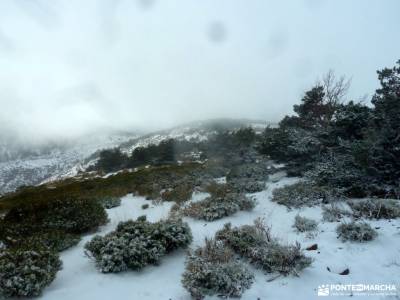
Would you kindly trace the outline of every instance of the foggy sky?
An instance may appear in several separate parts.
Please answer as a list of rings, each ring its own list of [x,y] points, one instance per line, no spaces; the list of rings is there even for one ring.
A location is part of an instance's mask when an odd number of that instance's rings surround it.
[[[400,57],[399,20],[400,0],[289,0],[285,1],[251,0],[84,0],[0,0],[0,136],[9,134],[36,139],[76,136],[105,128],[128,130],[135,129],[150,130],[198,119],[225,117],[254,118],[275,121],[291,111],[292,105],[300,100],[303,92],[315,82],[316,78],[331,69],[352,78],[350,97],[357,99],[367,94],[371,95],[377,86],[376,70],[391,65]]]

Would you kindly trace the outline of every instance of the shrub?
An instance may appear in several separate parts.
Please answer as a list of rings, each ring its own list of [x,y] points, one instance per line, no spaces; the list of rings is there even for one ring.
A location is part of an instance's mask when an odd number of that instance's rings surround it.
[[[295,218],[295,222],[293,226],[295,228],[296,228],[298,232],[306,232],[315,231],[317,228],[317,222],[311,219],[297,215]]]
[[[328,186],[332,188],[341,188],[344,194],[350,197],[365,197],[367,193],[371,191],[371,185],[365,183],[370,181],[357,165],[350,149],[351,145],[342,141],[341,149],[347,154],[333,152],[323,156],[319,160],[315,165],[313,169],[309,170],[305,175],[309,180],[320,186]]]
[[[339,238],[343,241],[352,241],[361,242],[370,241],[374,239],[377,235],[377,233],[368,223],[362,222],[359,223],[353,222],[345,224],[347,223],[340,224],[337,228],[338,238]]]
[[[330,205],[324,206],[323,207],[323,220],[329,222],[335,222],[339,221],[345,216],[351,216],[352,212],[339,205],[340,204],[331,203]]]
[[[229,182],[238,193],[255,193],[260,192],[264,190],[266,185],[264,181],[255,181],[252,179],[234,179],[229,181]]]
[[[215,197],[224,197],[229,193],[233,191],[233,187],[227,184],[219,184],[215,182],[211,182],[213,183],[209,184],[205,187],[205,191]]]
[[[249,260],[249,262],[269,273],[277,272],[284,275],[292,274],[297,275],[303,269],[309,266],[313,262],[311,258],[304,256],[300,248],[300,244],[288,245],[282,245],[275,239],[271,237],[270,230],[266,227],[258,219],[253,226],[247,225],[232,228],[230,224],[225,224],[224,228],[216,233],[216,238],[223,241],[226,245],[231,247],[236,252]]]
[[[107,196],[100,199],[100,202],[105,209],[109,209],[120,206],[121,204],[121,199],[118,197]]]
[[[60,230],[72,233],[83,233],[102,225],[107,222],[107,215],[104,209],[98,201],[91,199],[85,199],[81,198],[75,199],[61,199],[40,203],[32,203],[18,206],[10,210],[6,215],[3,221],[6,225],[17,224],[25,224],[25,228],[32,227],[43,229],[56,230]]]
[[[228,193],[223,197],[209,197],[201,201],[197,202],[190,203],[190,205],[184,208],[183,211],[185,215],[198,219],[202,219],[208,221],[213,221],[224,217],[229,216],[241,210],[251,210],[256,206],[255,200],[247,197],[241,194],[232,193]]]
[[[107,221],[107,215],[104,209],[97,201],[90,199],[68,199],[66,200],[56,200],[50,203],[50,207],[49,210],[43,219],[43,223],[44,227],[49,228],[62,230],[73,233],[81,233],[86,232],[106,223]]]
[[[138,221],[143,221],[143,222],[147,220],[147,219],[146,215],[142,215],[138,217],[137,220]]]
[[[17,246],[22,244],[41,245],[54,250],[63,250],[75,244],[79,241],[78,234],[92,230],[101,225],[107,223],[107,215],[104,209],[98,201],[93,199],[72,199],[68,198],[49,201],[40,201],[23,204],[18,205],[10,210],[0,222],[0,239],[10,246]]]
[[[229,182],[240,179],[250,179],[254,181],[266,181],[271,170],[267,168],[267,166],[263,164],[257,163],[242,163],[242,164],[232,167],[226,177],[227,181]]]
[[[207,296],[211,296],[216,295],[224,297],[240,297],[244,291],[250,287],[254,280],[254,276],[244,264],[234,260],[234,253],[220,241],[210,240],[206,239],[204,247],[196,249],[193,254],[192,252],[188,257],[185,264],[186,268],[182,278],[183,285],[195,299],[201,299]]]
[[[221,199],[214,199],[210,197],[198,202],[191,203],[188,207],[184,208],[184,215],[192,217],[198,219],[202,219],[208,221],[213,221],[233,214],[239,211],[239,206],[235,203],[231,203],[223,201],[218,201]]]
[[[183,185],[179,185],[172,189],[164,191],[161,195],[161,198],[165,201],[174,201],[177,203],[181,203],[185,202],[191,198],[193,192],[193,188],[191,185],[187,184],[181,184]]]
[[[328,202],[332,200],[336,196],[329,190],[324,187],[314,185],[310,182],[299,182],[294,184],[285,186],[280,188],[276,188],[273,192],[273,196],[272,200],[279,204],[287,206],[289,208],[298,208],[304,206],[312,206],[318,204],[322,202]]]
[[[54,231],[50,231],[38,233],[24,239],[18,240],[16,242],[13,246],[18,247],[23,247],[27,249],[46,249],[59,252],[67,249],[79,243],[80,239],[80,235],[66,233],[62,231],[52,230]]]
[[[95,260],[97,265],[101,272],[106,273],[123,271],[129,269],[138,270],[150,264],[157,264],[164,255],[178,248],[184,248],[191,242],[192,238],[189,226],[180,220],[169,220],[152,223],[145,220],[145,218],[141,218],[135,221],[120,222],[115,231],[110,233],[103,237],[96,236],[84,246],[85,248]]]
[[[313,166],[315,159],[319,156],[322,146],[321,142],[318,138],[318,132],[316,132],[298,127],[292,127],[282,126],[279,128],[266,128],[259,148],[260,153],[268,155],[273,159],[279,162],[287,162],[288,171],[288,175],[300,176],[305,171],[309,169]]]
[[[400,217],[400,206],[399,201],[388,199],[368,199],[366,200],[360,200],[352,201],[348,203],[353,211],[353,216],[356,218],[361,218],[363,217],[371,219],[392,219]]]
[[[57,271],[61,269],[61,262],[57,254],[50,251],[14,250],[0,250],[0,296],[7,297],[28,297],[40,295],[43,289],[51,283],[55,278]]]
[[[149,204],[143,204],[143,205],[140,207],[144,210],[149,208]]]

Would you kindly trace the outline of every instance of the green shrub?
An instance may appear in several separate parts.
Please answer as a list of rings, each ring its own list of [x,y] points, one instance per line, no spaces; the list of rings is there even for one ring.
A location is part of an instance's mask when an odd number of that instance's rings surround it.
[[[400,204],[398,200],[384,199],[369,199],[365,200],[355,200],[348,203],[353,211],[353,216],[356,218],[363,218],[361,217],[372,219],[394,219],[400,217]]]
[[[43,227],[61,230],[72,233],[83,233],[96,228],[101,225],[105,224],[108,220],[107,215],[103,207],[97,201],[90,199],[68,199],[64,200],[56,200],[49,203],[49,210],[43,218]]]
[[[57,271],[61,269],[62,264],[57,254],[51,251],[13,250],[7,249],[9,250],[0,250],[0,296],[7,297],[28,297],[40,295],[43,289],[51,283],[55,278]]]
[[[233,187],[228,184],[219,184],[215,182],[212,182],[205,187],[205,192],[206,192],[217,198],[218,197],[222,198],[226,196],[228,194],[232,192],[233,192]]]
[[[211,296],[216,295],[224,297],[240,297],[246,289],[250,288],[254,280],[254,276],[245,265],[239,262],[234,260],[234,253],[220,241],[210,240],[206,239],[204,247],[197,248],[194,252],[189,254],[185,264],[185,271],[182,278],[183,285],[195,299],[201,299],[207,296]]]
[[[96,236],[84,246],[88,254],[94,258],[99,269],[104,273],[125,271],[126,269],[138,270],[150,264],[157,264],[164,255],[176,249],[186,247],[192,240],[190,229],[187,224],[179,220],[168,220],[151,223],[142,218],[135,221],[120,222],[115,231],[110,233],[103,237]]]
[[[269,273],[277,272],[284,275],[294,274],[298,275],[301,270],[309,266],[312,262],[311,258],[304,256],[301,250],[299,242],[293,245],[282,245],[275,239],[271,237],[269,228],[265,227],[260,221],[256,221],[254,225],[247,225],[232,228],[230,224],[225,224],[224,228],[216,233],[216,238],[223,241],[226,245],[231,247],[237,253],[243,257],[247,258],[249,262]]]
[[[11,209],[0,222],[0,239],[10,246],[16,246],[30,243],[33,248],[36,245],[41,245],[57,251],[65,249],[77,243],[79,240],[78,234],[90,231],[107,222],[107,215],[104,209],[99,202],[93,199],[73,199],[68,198],[61,200],[31,202],[24,205],[21,204]]]
[[[188,184],[181,184],[183,185],[179,185],[172,189],[164,191],[161,195],[161,198],[165,201],[174,201],[177,203],[182,203],[187,201],[191,198],[193,191],[193,186],[192,186]]]
[[[337,197],[329,189],[319,186],[314,185],[310,182],[297,182],[297,183],[289,185],[284,186],[280,188],[276,188],[273,192],[273,196],[272,201],[276,202],[279,204],[287,206],[289,208],[298,208],[304,206],[312,206],[318,204],[322,202],[328,202]]]
[[[59,252],[67,249],[79,243],[80,239],[81,239],[79,235],[66,233],[62,231],[53,230],[53,231],[42,232],[33,234],[33,235],[20,240],[16,240],[14,244],[11,243],[11,246],[20,248],[21,247],[28,249],[42,249],[42,248],[50,250]]]
[[[295,221],[293,227],[296,228],[298,232],[308,232],[317,230],[318,225],[317,222],[311,219],[297,215],[295,218]]]
[[[100,199],[100,202],[105,209],[109,209],[120,206],[121,204],[121,200],[119,197],[105,196]]]
[[[10,210],[5,216],[3,220],[5,226],[19,225],[26,230],[35,229],[61,230],[71,233],[81,233],[86,232],[106,223],[107,221],[107,215],[104,209],[98,201],[91,199],[82,199],[84,198],[74,199],[67,198],[65,199],[58,199],[51,201],[32,203],[18,206]]]
[[[338,238],[339,238],[343,241],[351,241],[362,242],[374,240],[377,235],[377,233],[368,223],[362,222],[359,223],[353,222],[350,223],[346,223],[340,224],[337,228]]]

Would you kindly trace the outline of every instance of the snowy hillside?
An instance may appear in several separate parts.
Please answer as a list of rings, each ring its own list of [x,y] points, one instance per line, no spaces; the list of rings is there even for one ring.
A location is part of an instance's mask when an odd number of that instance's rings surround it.
[[[246,120],[230,120],[221,119],[223,120],[200,121],[182,125],[166,130],[159,131],[148,134],[126,142],[120,145],[122,150],[130,154],[136,147],[145,147],[150,144],[158,144],[164,140],[169,139],[174,139],[180,141],[200,142],[206,140],[211,136],[216,134],[218,130],[232,130],[247,126],[253,127],[257,132],[261,132],[269,123],[260,121]]]
[[[252,224],[257,217],[264,218],[266,223],[272,227],[272,233],[284,243],[299,241],[303,249],[317,243],[318,249],[314,251],[305,251],[307,255],[314,259],[312,266],[304,270],[299,276],[279,277],[271,281],[274,277],[252,268],[256,275],[254,285],[242,295],[242,299],[248,300],[261,299],[298,299],[303,300],[318,299],[317,292],[318,286],[326,284],[383,283],[396,283],[399,274],[400,222],[396,220],[371,221],[371,225],[379,230],[378,239],[368,243],[343,243],[337,239],[335,229],[338,223],[326,223],[322,221],[321,207],[288,210],[284,207],[271,201],[272,192],[275,188],[296,182],[297,178],[285,178],[266,182],[266,190],[250,195],[257,199],[257,205],[252,212],[239,212],[232,216],[213,222],[207,222],[186,218],[194,237],[192,247],[203,245],[205,237],[212,237],[227,221],[235,225]],[[150,266],[139,272],[129,271],[117,274],[102,274],[97,270],[93,261],[84,255],[83,245],[95,235],[91,234],[84,237],[77,246],[61,253],[63,267],[56,279],[44,292],[40,299],[58,300],[77,299],[95,300],[108,299],[162,299],[191,300],[190,294],[181,286],[181,277],[184,270],[185,251],[177,251],[165,257],[159,266]],[[115,229],[118,222],[136,218],[141,215],[146,214],[148,221],[155,221],[166,218],[173,203],[169,202],[155,204],[141,197],[128,195],[123,197],[121,206],[107,210],[110,222],[101,228],[97,234],[103,235]],[[300,214],[318,221],[318,232],[313,236],[308,236],[302,233],[296,233],[293,226],[295,216]],[[387,299],[381,295],[368,296],[368,299]],[[202,198],[204,194],[194,193],[192,200]],[[345,275],[337,274],[348,268],[351,274]],[[146,211],[141,208],[146,202],[151,206]],[[347,299],[342,296],[332,296],[328,299]]]
[[[48,149],[20,157],[19,158],[0,162],[0,195],[4,193],[12,191],[21,186],[28,185],[36,185],[42,182],[67,177],[75,176],[78,172],[84,170],[85,159],[100,149],[114,147],[127,140],[133,137],[129,135],[112,134],[114,135],[101,135],[93,137],[88,137],[78,141],[72,145],[65,145]]]
[[[195,122],[165,130],[155,132],[140,136],[132,134],[120,134],[102,135],[90,137],[80,140],[76,144],[68,146],[48,148],[42,151],[31,152],[23,156],[15,154],[9,157],[18,158],[0,162],[0,195],[12,191],[21,186],[30,185],[35,185],[56,180],[76,176],[80,171],[84,171],[89,166],[95,163],[98,158],[98,150],[116,147],[120,147],[122,151],[129,153],[138,147],[144,147],[150,144],[159,144],[161,141],[169,139],[184,140],[193,142],[197,142],[206,140],[212,135],[216,133],[216,129],[230,130],[249,125],[260,131],[266,127],[267,123],[259,121],[243,120],[213,120],[209,121]],[[2,147],[4,153],[8,153],[6,147]]]

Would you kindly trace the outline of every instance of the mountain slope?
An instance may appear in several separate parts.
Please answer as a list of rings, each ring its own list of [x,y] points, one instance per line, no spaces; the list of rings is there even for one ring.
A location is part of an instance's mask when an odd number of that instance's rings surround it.
[[[116,147],[120,147],[123,152],[131,153],[136,147],[142,147],[152,144],[158,144],[162,141],[168,139],[184,140],[197,142],[207,139],[219,130],[231,130],[246,126],[252,126],[257,130],[261,130],[267,126],[266,122],[250,120],[220,119],[216,120],[198,121],[178,126],[168,129],[154,132],[140,136],[136,134],[122,134],[118,133],[89,137],[79,140],[74,144],[60,145],[50,145],[47,147],[34,148],[28,151],[26,145],[21,148],[13,146],[11,150],[7,151],[7,144],[0,146],[0,153],[7,153],[2,156],[4,160],[0,162],[0,195],[14,190],[21,186],[33,185],[75,176],[80,172],[84,170],[98,159],[99,150]]]

